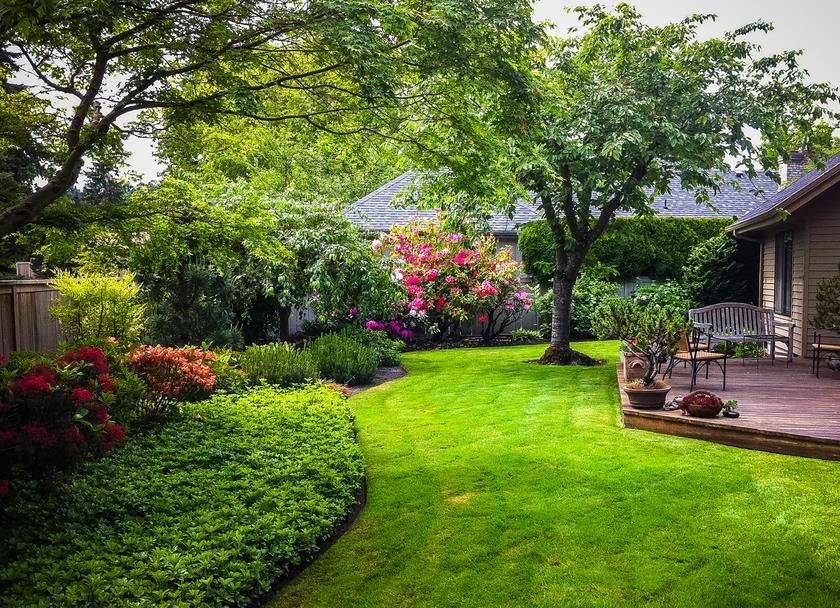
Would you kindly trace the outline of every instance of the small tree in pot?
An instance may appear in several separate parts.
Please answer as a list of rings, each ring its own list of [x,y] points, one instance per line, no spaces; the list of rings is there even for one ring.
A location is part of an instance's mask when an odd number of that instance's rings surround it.
[[[673,353],[679,340],[689,330],[689,323],[683,311],[677,308],[644,305],[624,298],[613,298],[600,305],[593,315],[593,325],[600,338],[617,338],[621,340],[626,351],[643,359],[646,363],[645,376],[624,388],[633,407],[654,408],[663,406],[670,386],[656,380],[657,372]]]

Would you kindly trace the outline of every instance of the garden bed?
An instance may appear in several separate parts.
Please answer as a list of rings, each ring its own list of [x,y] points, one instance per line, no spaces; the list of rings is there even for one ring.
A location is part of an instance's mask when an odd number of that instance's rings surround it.
[[[407,344],[405,350],[408,351],[427,351],[463,348],[491,347],[512,346],[520,346],[542,344],[547,344],[548,340],[513,340],[509,337],[501,337],[493,339],[488,342],[483,341],[480,336],[466,336],[455,340],[433,341],[420,341]]]
[[[49,491],[23,483],[1,513],[0,582],[5,606],[59,605],[63,606],[164,605],[240,606],[253,604],[320,549],[358,504],[364,476],[362,457],[356,442],[353,415],[339,393],[321,385],[286,391],[260,387],[241,395],[220,395],[203,402],[185,405],[177,416],[143,434],[135,435],[110,457],[88,462],[56,481]]]

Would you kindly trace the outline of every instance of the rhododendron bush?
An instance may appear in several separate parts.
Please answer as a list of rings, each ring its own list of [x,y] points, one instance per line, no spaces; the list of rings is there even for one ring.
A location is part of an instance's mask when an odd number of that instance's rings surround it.
[[[125,434],[121,426],[111,420],[110,410],[115,386],[104,353],[101,349],[84,346],[60,356],[54,364],[35,364],[22,374],[4,368],[2,396],[0,400],[0,499],[9,493],[12,484],[11,480],[15,469],[26,470],[30,475],[41,476],[61,466],[66,466],[80,459],[109,451],[124,440]]]
[[[388,253],[394,265],[394,279],[404,288],[404,313],[430,332],[444,335],[455,332],[460,324],[477,316],[485,339],[495,337],[513,324],[532,304],[520,281],[520,266],[513,258],[510,248],[497,249],[495,239],[491,236],[470,237],[461,233],[446,230],[440,218],[432,219],[416,219],[407,225],[393,228],[391,232],[373,243],[373,249]]]

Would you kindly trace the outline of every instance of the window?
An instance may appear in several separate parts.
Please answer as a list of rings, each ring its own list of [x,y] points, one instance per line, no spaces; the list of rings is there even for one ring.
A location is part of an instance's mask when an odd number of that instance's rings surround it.
[[[792,303],[793,261],[793,233],[789,231],[776,234],[775,257],[775,313],[790,316]]]

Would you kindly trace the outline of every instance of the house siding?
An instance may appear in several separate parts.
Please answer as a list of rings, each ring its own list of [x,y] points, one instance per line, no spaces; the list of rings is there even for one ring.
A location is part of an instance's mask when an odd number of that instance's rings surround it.
[[[794,338],[794,354],[810,358],[814,329],[811,320],[815,313],[817,288],[820,281],[837,273],[840,262],[840,189],[834,188],[804,210],[800,218],[792,220],[777,228],[762,233],[761,305],[773,309],[775,294],[775,239],[778,232],[790,230],[794,233],[793,265],[792,310],[789,317],[776,314],[777,319],[796,323]],[[825,343],[840,344],[840,335],[821,331]]]
[[[791,223],[778,230],[769,231],[762,237],[762,262],[760,302],[763,307],[775,309],[776,252],[776,235],[780,232],[793,231],[793,275],[791,305],[791,315],[775,314],[776,320],[782,322],[792,322],[796,324],[793,337],[793,351],[795,355],[800,355],[805,342],[803,324],[805,300],[805,270],[807,266],[807,232],[805,223]],[[785,345],[780,343],[776,345],[779,353],[785,352]],[[776,332],[781,335],[786,335],[788,330],[780,328]]]
[[[807,314],[803,321],[806,332],[807,355],[811,356],[810,347],[813,337],[814,328],[810,322],[816,311],[816,295],[819,282],[823,279],[836,275],[840,264],[840,189],[834,187],[812,206],[807,215],[807,221],[809,241],[808,254],[809,252],[806,280],[806,308]],[[827,332],[820,332],[823,336],[823,342],[835,344],[840,344],[840,336]]]

